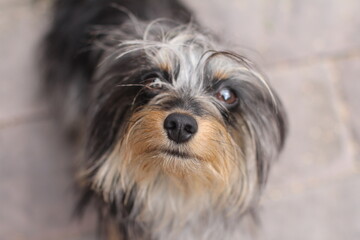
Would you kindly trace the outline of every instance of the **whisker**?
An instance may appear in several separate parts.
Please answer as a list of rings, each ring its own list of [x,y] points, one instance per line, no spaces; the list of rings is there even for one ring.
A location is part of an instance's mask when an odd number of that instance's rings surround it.
[[[143,87],[147,85],[144,84],[117,84],[119,85],[115,85],[115,87]]]

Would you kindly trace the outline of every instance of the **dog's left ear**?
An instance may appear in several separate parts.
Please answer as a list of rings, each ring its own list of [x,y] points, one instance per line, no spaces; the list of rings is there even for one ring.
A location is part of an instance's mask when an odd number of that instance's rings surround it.
[[[241,83],[239,98],[240,103],[239,107],[251,136],[254,147],[256,162],[258,183],[261,188],[266,183],[270,166],[273,160],[277,158],[284,145],[288,127],[288,121],[282,103],[274,91],[266,89],[258,88],[260,87],[245,81]]]

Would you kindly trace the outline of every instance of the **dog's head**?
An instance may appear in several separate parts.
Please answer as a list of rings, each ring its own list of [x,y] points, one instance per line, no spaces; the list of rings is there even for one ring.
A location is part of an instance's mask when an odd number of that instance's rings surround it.
[[[155,22],[143,29],[139,23],[134,29],[124,26],[119,30],[109,30],[102,39],[103,56],[94,80],[94,91],[92,95],[92,104],[89,108],[90,120],[88,132],[88,152],[89,164],[86,174],[94,188],[108,199],[135,189],[145,195],[152,191],[197,196],[205,194],[215,201],[224,201],[245,206],[266,180],[270,163],[278,153],[283,144],[285,132],[285,121],[281,103],[265,79],[246,58],[231,52],[219,50],[214,41],[190,26],[174,26],[166,22]]]

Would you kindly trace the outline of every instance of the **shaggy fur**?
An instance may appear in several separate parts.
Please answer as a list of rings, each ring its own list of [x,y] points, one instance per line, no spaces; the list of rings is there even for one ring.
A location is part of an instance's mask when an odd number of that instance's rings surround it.
[[[263,76],[249,60],[235,53],[222,49],[214,39],[201,31],[197,24],[190,20],[191,13],[177,1],[155,0],[84,0],[80,1],[58,0],[54,6],[54,19],[44,41],[42,64],[46,89],[63,124],[71,133],[83,142],[81,149],[84,155],[79,171],[80,181],[84,194],[79,206],[83,207],[87,201],[94,200],[99,211],[100,223],[109,239],[149,239],[160,240],[177,239],[181,240],[200,239],[239,239],[242,235],[241,221],[253,211],[267,178],[271,163],[277,156],[284,143],[286,123],[284,113],[280,101]],[[196,130],[188,141],[180,142],[169,135],[164,123],[171,114],[185,116],[195,122]]]

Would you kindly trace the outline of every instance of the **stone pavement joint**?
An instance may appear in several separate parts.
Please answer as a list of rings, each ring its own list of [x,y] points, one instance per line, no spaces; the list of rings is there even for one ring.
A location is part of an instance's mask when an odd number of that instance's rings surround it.
[[[290,59],[282,61],[278,61],[266,63],[263,65],[265,68],[272,69],[284,69],[293,66],[305,65],[310,64],[315,64],[321,62],[325,62],[332,61],[336,63],[340,61],[355,59],[356,59],[360,58],[360,48],[358,49],[349,49],[348,51],[344,51],[333,53],[325,54],[321,54],[313,56],[306,57],[300,58]]]
[[[352,125],[349,107],[343,96],[341,89],[341,81],[340,77],[339,70],[334,60],[328,61],[330,71],[331,81],[331,87],[333,98],[333,103],[338,113],[338,116],[340,120],[342,131],[341,129],[342,135],[342,140],[345,144],[346,148],[346,154],[345,159],[350,159],[354,165],[355,164],[356,158],[356,149],[354,136],[351,132],[351,125]]]
[[[4,128],[13,127],[22,124],[26,124],[34,122],[36,122],[44,120],[48,120],[52,117],[50,116],[51,114],[47,111],[49,110],[39,110],[41,111],[37,111],[30,113],[29,114],[17,117],[14,117],[10,119],[2,120],[0,118],[0,130]]]

